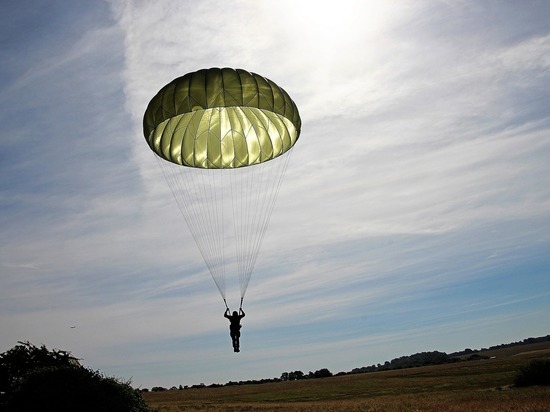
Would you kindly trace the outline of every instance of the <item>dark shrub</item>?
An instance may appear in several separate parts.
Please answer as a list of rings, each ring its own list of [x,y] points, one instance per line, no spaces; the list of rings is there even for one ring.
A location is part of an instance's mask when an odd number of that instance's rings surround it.
[[[84,412],[148,412],[147,407],[141,395],[130,386],[128,382],[122,382],[117,379],[106,377],[99,373],[81,366],[76,359],[67,352],[55,350],[50,352],[44,346],[38,348],[28,343],[24,343],[0,355],[0,412],[56,411],[61,412],[77,411]]]
[[[82,367],[51,367],[39,369],[30,372],[19,386],[15,390],[8,403],[7,412],[26,412],[46,410],[54,410],[60,412],[78,411],[83,412],[101,411],[108,412],[147,412],[147,406],[140,395],[126,383],[121,382],[114,378],[105,377],[98,372]]]
[[[27,342],[20,342],[15,347],[6,352],[0,354],[0,392],[5,394],[10,392],[11,388],[20,383],[26,375],[28,373],[39,368],[69,366],[79,366],[78,360],[72,356],[69,352],[58,350],[49,351],[45,346],[37,347]]]
[[[546,385],[550,385],[550,359],[538,359],[532,361],[525,366],[521,367],[517,374],[514,382],[516,386]]]

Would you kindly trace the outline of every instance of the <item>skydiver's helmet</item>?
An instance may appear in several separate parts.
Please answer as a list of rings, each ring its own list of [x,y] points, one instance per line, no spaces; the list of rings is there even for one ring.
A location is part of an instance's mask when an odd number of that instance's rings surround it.
[[[233,311],[233,316],[238,316],[238,312],[237,311]]]

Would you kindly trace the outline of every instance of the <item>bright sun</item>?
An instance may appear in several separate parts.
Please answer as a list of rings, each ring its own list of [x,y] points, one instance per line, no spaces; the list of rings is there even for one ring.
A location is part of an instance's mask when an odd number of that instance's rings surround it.
[[[293,18],[302,21],[304,28],[311,32],[310,34],[326,39],[337,39],[342,40],[342,37],[353,35],[359,33],[365,34],[374,33],[380,30],[385,24],[389,16],[389,2],[378,0],[363,1],[359,0],[345,0],[335,1],[313,0],[301,0],[299,1],[290,1],[287,10],[292,10]]]

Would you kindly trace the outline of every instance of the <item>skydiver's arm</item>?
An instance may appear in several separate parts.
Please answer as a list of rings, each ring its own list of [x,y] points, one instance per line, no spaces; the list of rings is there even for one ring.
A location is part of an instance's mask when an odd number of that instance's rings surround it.
[[[240,310],[241,316],[239,317],[244,318],[245,316],[245,314],[243,310],[242,311],[242,307]]]

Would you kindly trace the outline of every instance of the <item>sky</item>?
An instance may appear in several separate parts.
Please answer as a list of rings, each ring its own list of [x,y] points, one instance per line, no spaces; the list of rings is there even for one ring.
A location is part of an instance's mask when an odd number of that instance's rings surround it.
[[[0,353],[23,341],[72,352],[87,367],[129,380],[137,387],[192,385],[278,377],[285,371],[329,369],[333,374],[423,351],[475,349],[550,334],[550,3],[546,1],[293,1],[289,0],[97,1],[27,0],[0,4],[0,265]],[[232,351],[224,305],[142,133],[142,117],[149,101],[163,85],[186,73],[209,67],[241,68],[268,77],[286,90],[298,106],[303,125],[246,295],[240,354]]]

